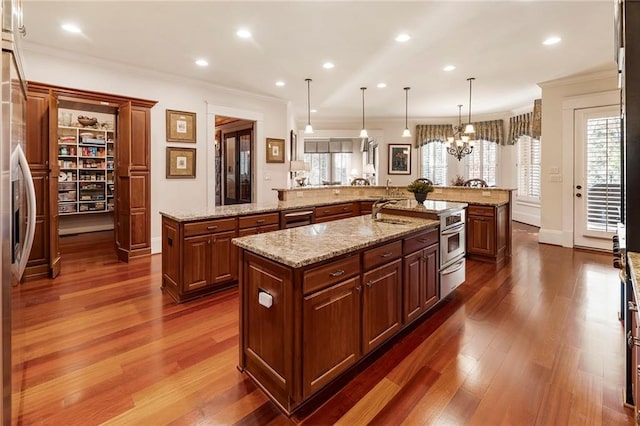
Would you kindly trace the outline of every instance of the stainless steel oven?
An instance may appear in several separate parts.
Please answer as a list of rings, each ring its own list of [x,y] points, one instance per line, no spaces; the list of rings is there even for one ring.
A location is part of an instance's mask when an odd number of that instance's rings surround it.
[[[465,209],[446,212],[440,215],[440,298],[444,298],[465,281],[466,277],[465,242]]]

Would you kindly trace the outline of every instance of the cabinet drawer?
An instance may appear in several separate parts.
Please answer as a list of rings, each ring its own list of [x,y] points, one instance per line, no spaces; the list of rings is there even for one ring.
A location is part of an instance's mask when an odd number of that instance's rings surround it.
[[[326,206],[316,207],[315,212],[315,217],[320,218],[328,216],[348,214],[355,215],[356,213],[357,207],[355,203],[345,203],[343,204],[332,205]]]
[[[219,219],[188,223],[184,225],[184,237],[203,234],[235,230],[236,224],[236,218],[231,218],[229,219]]]
[[[388,262],[400,257],[402,254],[402,241],[396,241],[391,243],[365,251],[363,254],[363,269],[366,270]]]
[[[469,205],[468,208],[468,215],[485,216],[489,217],[493,217],[495,215],[494,211],[494,207],[490,206]]]
[[[262,233],[270,232],[279,230],[279,224],[271,225],[253,227],[241,229],[238,232],[238,236],[241,237],[250,235],[254,235]]]
[[[359,256],[351,256],[346,258],[336,261],[305,271],[303,277],[303,293],[307,294],[334,284],[359,274]]]
[[[240,216],[238,220],[239,220],[239,229],[260,226],[278,224],[279,222],[279,213],[267,213],[265,214],[260,214],[245,216]]]
[[[403,253],[406,254],[412,253],[418,250],[438,242],[439,235],[438,228],[434,228],[425,232],[423,232],[417,235],[404,239]]]

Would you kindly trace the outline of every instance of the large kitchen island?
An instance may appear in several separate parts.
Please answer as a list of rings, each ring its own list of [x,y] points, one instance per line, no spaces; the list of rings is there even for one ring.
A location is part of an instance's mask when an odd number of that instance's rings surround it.
[[[424,314],[438,302],[439,221],[434,219],[383,215],[379,221],[366,215],[233,239],[233,243],[239,247],[240,329],[239,368],[250,376],[286,414],[290,414],[333,381],[373,352],[409,324]]]

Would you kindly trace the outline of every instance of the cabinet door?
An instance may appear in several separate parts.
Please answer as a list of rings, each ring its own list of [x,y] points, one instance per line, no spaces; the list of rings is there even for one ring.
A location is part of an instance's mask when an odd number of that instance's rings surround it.
[[[404,307],[404,319],[405,323],[409,323],[422,314],[422,301],[424,297],[421,291],[423,280],[425,275],[424,271],[423,250],[419,250],[411,254],[404,256]]]
[[[303,364],[303,392],[305,398],[317,391],[352,365],[360,358],[360,278],[356,276],[323,290],[314,293],[304,298],[303,307],[303,334],[302,338]]]
[[[495,219],[490,217],[472,216],[468,216],[467,239],[467,243],[468,251],[472,254],[490,255],[491,256],[495,255]]]
[[[401,272],[402,258],[394,261],[363,274],[363,325],[362,330],[363,354],[368,352],[396,333],[400,329],[401,317]]]
[[[209,266],[211,247],[211,235],[200,236],[185,238],[184,243],[184,260],[183,283],[183,291],[186,292],[202,288],[208,284],[209,272]]]
[[[210,263],[211,269],[210,284],[218,284],[228,282],[237,279],[237,250],[236,246],[232,244],[231,240],[236,236],[235,231],[230,231],[211,235],[211,242]]]
[[[425,282],[423,297],[423,309],[426,310],[437,303],[439,299],[438,292],[439,276],[438,269],[439,261],[438,244],[435,244],[426,248],[422,252],[422,257],[424,268],[424,275],[425,273],[424,284]]]

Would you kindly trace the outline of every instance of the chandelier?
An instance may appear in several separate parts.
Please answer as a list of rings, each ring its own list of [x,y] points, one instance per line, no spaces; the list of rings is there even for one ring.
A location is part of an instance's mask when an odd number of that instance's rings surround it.
[[[472,81],[476,78],[468,78],[469,84],[469,112],[468,123],[464,127],[461,121],[461,113],[462,105],[458,105],[459,111],[459,121],[457,126],[453,125],[453,136],[447,138],[445,145],[448,153],[456,157],[460,161],[463,157],[472,153],[475,142],[471,137],[475,132],[474,126],[471,123],[471,89]]]

